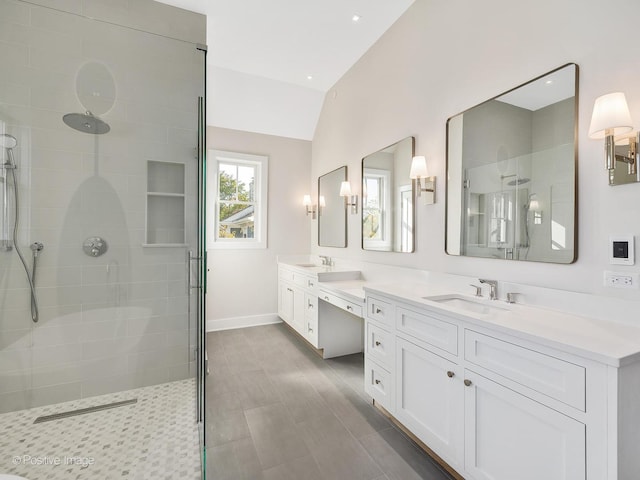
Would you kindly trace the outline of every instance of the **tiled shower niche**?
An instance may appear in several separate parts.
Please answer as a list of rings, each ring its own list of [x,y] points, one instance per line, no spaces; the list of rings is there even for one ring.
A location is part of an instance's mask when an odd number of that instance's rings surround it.
[[[153,161],[147,161],[147,201],[146,224],[146,245],[183,245],[185,241],[185,165],[180,163]]]

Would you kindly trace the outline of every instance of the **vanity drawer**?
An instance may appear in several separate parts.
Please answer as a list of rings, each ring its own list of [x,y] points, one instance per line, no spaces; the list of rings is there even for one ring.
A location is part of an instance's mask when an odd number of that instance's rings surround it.
[[[305,325],[304,336],[315,348],[319,348],[318,341],[318,318],[317,315],[305,316]]]
[[[305,289],[313,289],[317,286],[317,281],[314,277],[294,272],[293,275],[293,282],[297,285]]]
[[[353,314],[358,317],[362,317],[362,306],[352,302],[346,300],[333,294],[324,291],[319,294],[319,298],[331,304],[348,312]]]
[[[387,325],[391,327],[393,326],[394,308],[392,304],[381,300],[373,296],[367,296],[366,304],[367,308],[367,317],[371,319]]]
[[[385,330],[367,321],[366,328],[366,354],[390,371],[394,361],[395,342],[393,335]]]
[[[308,317],[314,317],[317,319],[318,314],[317,313],[318,307],[317,303],[318,301],[318,296],[306,293],[304,294],[305,316]]]
[[[412,336],[428,344],[454,355],[458,354],[458,329],[457,325],[444,321],[429,315],[398,307],[396,319],[396,330]]]
[[[389,412],[393,414],[394,408],[394,388],[390,373],[365,355],[365,379],[364,384],[366,393],[371,396],[374,400]]]
[[[492,337],[470,330],[465,330],[465,359],[470,362],[489,370],[517,383],[534,390],[580,410],[585,411],[586,372],[584,367]]]
[[[294,282],[294,272],[285,268],[281,267],[279,267],[279,279],[287,281]]]

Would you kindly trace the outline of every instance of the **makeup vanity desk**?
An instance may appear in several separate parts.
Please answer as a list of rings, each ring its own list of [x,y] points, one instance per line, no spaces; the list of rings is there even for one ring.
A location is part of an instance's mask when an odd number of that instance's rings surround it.
[[[329,266],[320,266],[310,263],[290,261],[278,263],[278,314],[283,321],[322,354],[323,359],[361,352],[364,350],[364,315],[365,295],[363,287],[365,283],[359,270]]]

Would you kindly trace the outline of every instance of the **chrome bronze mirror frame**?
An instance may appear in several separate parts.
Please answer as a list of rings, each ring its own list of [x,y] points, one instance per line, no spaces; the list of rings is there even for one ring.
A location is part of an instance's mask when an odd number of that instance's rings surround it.
[[[412,159],[415,153],[415,137],[408,137],[367,156],[362,159],[362,189],[361,246],[363,250],[408,253],[415,252],[415,206],[416,192],[410,174]]]
[[[327,247],[346,248],[347,244],[347,212],[344,197],[340,196],[340,191],[342,182],[347,180],[347,167],[344,166],[322,175],[318,179],[318,245]]]
[[[577,193],[578,65],[571,63],[558,68],[452,117],[447,120],[447,164],[445,249],[447,254],[569,264],[577,259]]]

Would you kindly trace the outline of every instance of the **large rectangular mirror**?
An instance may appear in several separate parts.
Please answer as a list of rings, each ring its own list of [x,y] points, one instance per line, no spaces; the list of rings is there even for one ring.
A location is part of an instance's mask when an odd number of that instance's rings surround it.
[[[405,252],[414,252],[414,225],[415,221],[414,204],[414,194],[409,174],[415,146],[414,137],[407,137],[401,141],[363,158],[362,163],[362,249],[367,250]]]
[[[572,263],[576,258],[576,215],[577,205],[576,188],[578,67],[574,64],[568,64],[457,115],[447,120],[447,165],[446,250],[448,254],[493,258],[560,263]]]
[[[341,183],[347,180],[347,167],[344,166],[319,177],[318,182],[318,246],[337,247],[345,248],[347,245],[347,217],[345,201],[344,197],[340,197],[340,191]]]

